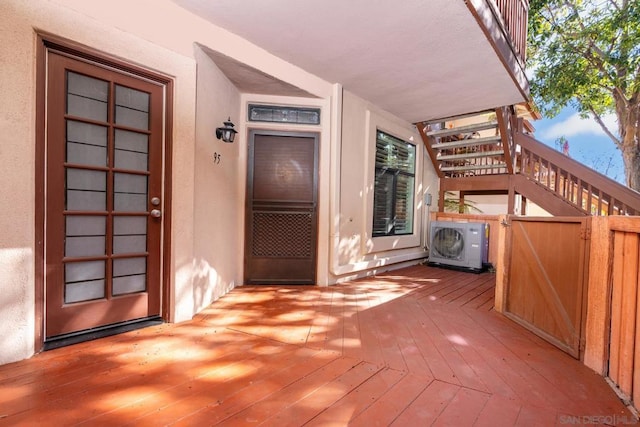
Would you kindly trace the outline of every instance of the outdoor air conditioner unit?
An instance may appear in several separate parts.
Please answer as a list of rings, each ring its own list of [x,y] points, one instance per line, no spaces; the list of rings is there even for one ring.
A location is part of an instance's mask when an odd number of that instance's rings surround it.
[[[489,228],[487,223],[432,221],[430,231],[429,263],[433,265],[449,266],[479,272],[484,270],[488,263],[488,238]]]

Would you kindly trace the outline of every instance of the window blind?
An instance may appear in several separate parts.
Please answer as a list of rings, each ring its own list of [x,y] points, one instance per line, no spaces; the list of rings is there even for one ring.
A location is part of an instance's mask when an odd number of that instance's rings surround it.
[[[413,234],[414,187],[415,179],[415,146],[381,131],[377,131],[375,165],[376,174],[374,186],[373,225],[373,236]]]

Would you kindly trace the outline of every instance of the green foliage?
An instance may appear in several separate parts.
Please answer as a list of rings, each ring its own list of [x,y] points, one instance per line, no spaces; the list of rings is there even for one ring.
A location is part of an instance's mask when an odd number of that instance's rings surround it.
[[[460,199],[455,197],[455,194],[452,192],[445,192],[444,207],[444,212],[459,213],[460,209]],[[481,210],[475,206],[475,202],[471,201],[465,199],[465,200],[462,206],[462,213],[468,214],[475,213],[481,214],[483,210]]]
[[[616,112],[624,101],[637,100],[640,87],[640,0],[531,0],[529,19],[528,69],[534,70],[531,86],[532,95],[546,115],[553,116],[566,106],[571,105],[584,116],[591,114],[600,117],[606,113]],[[620,130],[609,129],[610,137],[614,137]]]

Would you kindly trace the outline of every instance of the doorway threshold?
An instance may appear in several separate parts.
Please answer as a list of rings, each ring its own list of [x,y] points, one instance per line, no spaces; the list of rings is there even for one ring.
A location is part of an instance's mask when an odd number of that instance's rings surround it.
[[[44,341],[43,351],[45,351],[67,346],[123,333],[151,326],[162,324],[164,320],[159,316],[147,317],[149,318],[138,319],[99,327],[72,333],[52,337]]]

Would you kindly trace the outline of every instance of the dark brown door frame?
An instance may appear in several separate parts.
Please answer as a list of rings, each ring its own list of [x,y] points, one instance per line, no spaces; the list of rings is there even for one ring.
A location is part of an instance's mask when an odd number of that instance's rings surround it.
[[[249,250],[247,233],[253,233],[250,219],[250,215],[253,209],[252,202],[252,194],[249,190],[250,184],[253,180],[254,176],[253,163],[253,153],[251,149],[253,145],[253,140],[256,135],[311,138],[315,138],[313,177],[313,229],[312,238],[314,243],[312,259],[313,269],[313,277],[312,282],[315,284],[317,277],[317,257],[319,240],[318,237],[318,223],[319,217],[318,213],[319,183],[319,163],[320,141],[320,133],[311,131],[307,132],[303,131],[273,130],[267,130],[256,128],[248,129],[247,151],[248,153],[247,160],[246,189],[245,200],[244,245],[243,282],[248,283],[247,272],[249,267],[247,254]],[[283,281],[277,280],[272,283],[289,283],[285,280]]]
[[[165,123],[163,187],[164,203],[163,211],[162,248],[161,317],[166,321],[170,320],[171,309],[170,304],[172,293],[170,285],[171,281],[170,257],[171,253],[172,140],[173,128],[173,78],[138,67],[74,42],[46,33],[42,32],[37,34],[36,61],[36,105],[35,174],[35,241],[34,268],[35,297],[34,348],[36,353],[42,351],[44,346],[45,296],[45,206],[46,114],[47,52],[50,50],[98,65],[134,75],[154,81],[165,86]]]

